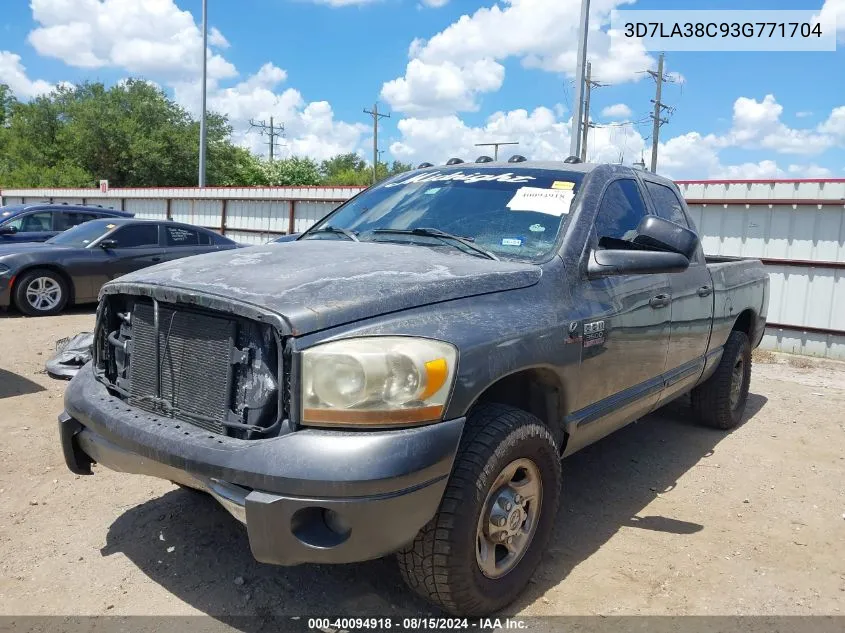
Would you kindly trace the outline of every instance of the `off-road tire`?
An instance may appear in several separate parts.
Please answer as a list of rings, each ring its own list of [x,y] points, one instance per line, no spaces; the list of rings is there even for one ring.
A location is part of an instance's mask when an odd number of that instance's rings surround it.
[[[745,333],[738,331],[732,331],[724,348],[722,357],[714,373],[703,383],[691,391],[691,400],[693,409],[700,422],[711,427],[724,430],[732,429],[741,422],[747,400],[750,382],[752,359],[750,343]],[[739,399],[735,404],[730,401],[735,368],[740,361],[742,365],[742,384],[740,388]]]
[[[68,302],[69,296],[69,288],[64,278],[59,274],[51,270],[45,269],[34,269],[26,272],[18,278],[15,282],[13,294],[15,307],[22,313],[28,316],[51,316],[59,313],[64,309]],[[32,306],[26,297],[26,291],[31,282],[40,277],[49,278],[58,285],[61,290],[61,296],[60,301],[49,309],[39,310]]]
[[[515,600],[529,581],[541,558],[553,530],[560,499],[561,469],[559,449],[549,429],[533,415],[511,406],[484,402],[475,407],[469,414],[452,473],[437,514],[419,533],[413,542],[397,554],[401,575],[412,590],[449,613],[464,617],[479,617],[491,614]],[[542,501],[533,538],[518,563],[503,577],[492,579],[481,573],[476,557],[478,521],[490,488],[504,467],[519,458],[529,458],[538,467],[542,488]]]

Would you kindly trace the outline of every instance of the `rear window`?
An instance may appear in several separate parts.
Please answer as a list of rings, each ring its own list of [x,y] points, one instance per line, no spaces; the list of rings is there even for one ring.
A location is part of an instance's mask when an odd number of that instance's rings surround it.
[[[165,226],[166,246],[195,246],[199,244],[199,235],[198,231],[178,226]]]
[[[396,241],[444,247],[442,240],[416,235],[389,234],[386,230],[408,231],[417,228],[432,228],[468,239],[478,246],[505,258],[534,260],[546,256],[555,244],[584,176],[583,172],[535,169],[481,168],[473,165],[407,173],[362,193],[312,228],[302,239],[345,239],[342,234],[318,231],[325,226],[347,229],[363,241]]]

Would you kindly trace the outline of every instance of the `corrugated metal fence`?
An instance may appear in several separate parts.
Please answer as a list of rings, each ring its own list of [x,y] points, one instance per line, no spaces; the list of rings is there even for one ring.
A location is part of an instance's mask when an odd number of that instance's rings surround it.
[[[706,254],[758,258],[766,265],[771,285],[767,331],[763,343],[764,348],[845,360],[845,179],[813,179],[806,180],[682,181],[678,184],[692,210]]]
[[[808,180],[737,180],[681,181],[677,183],[691,207],[707,254],[761,258],[770,273],[771,287],[768,328],[762,347],[845,360],[845,179],[812,179]],[[258,245],[284,233],[301,232],[361,189],[356,187],[210,188],[113,189],[106,193],[88,189],[4,190],[2,196],[3,204],[44,201],[94,204],[130,211],[143,218],[169,218],[218,230],[240,242]]]
[[[302,231],[362,189],[358,187],[270,187],[238,188],[209,187],[203,188],[134,188],[112,189],[105,193],[88,189],[43,189],[2,191],[3,204],[33,203],[41,202],[100,205],[104,207],[132,212],[139,218],[175,220],[214,229],[241,243],[252,244],[264,243],[280,235]]]

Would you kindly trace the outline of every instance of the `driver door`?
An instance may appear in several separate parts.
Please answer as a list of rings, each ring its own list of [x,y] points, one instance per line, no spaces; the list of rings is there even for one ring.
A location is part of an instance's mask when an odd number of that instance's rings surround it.
[[[595,441],[654,409],[664,386],[662,378],[669,346],[671,304],[669,275],[663,273],[612,276],[599,279],[587,279],[585,275],[578,285],[580,296],[574,297],[574,304],[579,306],[582,354],[580,386],[573,412],[569,417],[578,427],[578,443]],[[584,254],[585,259],[606,240],[626,240],[635,237],[638,224],[648,213],[639,184],[632,177],[609,182],[602,196],[589,244]]]
[[[95,257],[99,259],[96,276],[93,286],[98,293],[100,287],[107,282],[134,271],[151,266],[162,261],[163,255],[163,249],[159,244],[159,236],[158,225],[154,223],[139,223],[122,226],[107,236],[107,239],[116,241],[115,246],[110,248],[92,247]]]

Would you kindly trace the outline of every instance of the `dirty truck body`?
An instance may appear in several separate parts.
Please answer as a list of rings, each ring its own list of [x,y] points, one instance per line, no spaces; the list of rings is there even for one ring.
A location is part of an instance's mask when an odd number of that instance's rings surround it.
[[[283,565],[363,561],[397,552],[401,573],[413,589],[451,613],[480,616],[510,603],[529,580],[553,529],[560,487],[560,459],[692,390],[693,408],[704,423],[726,430],[739,422],[747,398],[751,352],[764,334],[769,280],[757,260],[707,264],[683,199],[669,180],[621,166],[526,162],[459,165],[408,172],[359,194],[294,241],[186,259],[133,273],[106,284],[99,304],[92,361],[70,382],[59,423],[64,456],[72,472],[90,474],[92,462],[120,471],[157,476],[209,492],[246,526],[253,555],[259,561]]]

